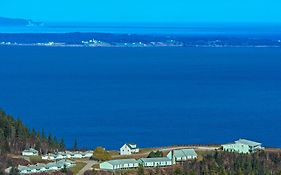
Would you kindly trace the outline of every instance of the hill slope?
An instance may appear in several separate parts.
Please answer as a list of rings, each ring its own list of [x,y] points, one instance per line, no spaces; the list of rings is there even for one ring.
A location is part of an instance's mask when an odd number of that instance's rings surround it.
[[[11,154],[20,154],[24,149],[32,147],[36,149],[41,153],[45,153],[53,151],[64,151],[65,147],[63,139],[59,141],[51,135],[47,136],[45,135],[44,131],[39,132],[33,129],[31,130],[22,123],[20,119],[15,119],[11,116],[7,115],[4,111],[0,110],[0,166],[0,172],[5,168],[7,160],[2,160],[2,158],[7,157],[4,155]]]

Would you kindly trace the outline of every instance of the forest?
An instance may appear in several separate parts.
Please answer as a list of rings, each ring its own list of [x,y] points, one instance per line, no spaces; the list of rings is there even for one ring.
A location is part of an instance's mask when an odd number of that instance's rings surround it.
[[[43,154],[50,152],[57,151],[61,151],[65,150],[65,146],[63,138],[59,140],[55,137],[50,134],[46,135],[44,130],[40,131],[36,131],[35,129],[30,129],[24,125],[22,121],[11,116],[7,114],[2,110],[0,110],[0,170],[8,166],[7,164],[11,165],[13,161],[7,155],[13,154],[18,156],[25,149],[27,149],[31,147],[34,148]]]

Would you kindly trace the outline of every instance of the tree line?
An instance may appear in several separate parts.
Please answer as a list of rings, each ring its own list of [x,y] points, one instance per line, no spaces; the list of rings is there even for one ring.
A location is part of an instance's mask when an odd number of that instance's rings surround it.
[[[59,140],[54,136],[45,134],[44,130],[40,131],[36,131],[35,129],[30,129],[26,127],[20,119],[16,119],[13,117],[7,114],[2,110],[0,110],[0,157],[3,157],[9,153],[19,154],[25,149],[34,148],[43,154],[50,152],[57,151],[61,151],[65,150],[65,146],[63,138]],[[0,165],[4,163],[0,161]],[[4,167],[0,167],[0,169]]]

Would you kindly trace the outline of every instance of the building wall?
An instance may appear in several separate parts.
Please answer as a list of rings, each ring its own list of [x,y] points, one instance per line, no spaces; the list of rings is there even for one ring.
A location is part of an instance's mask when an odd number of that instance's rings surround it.
[[[131,152],[136,153],[140,152],[139,151],[139,148],[137,148],[132,150],[131,151]]]
[[[236,144],[229,144],[223,145],[223,150],[226,151],[231,152],[246,153],[250,153],[249,148],[249,146],[247,145],[242,144],[238,143],[234,143]]]
[[[104,162],[100,164],[100,169],[109,170],[113,170],[113,166],[110,164],[106,162]]]
[[[172,161],[158,161],[160,162],[156,161],[158,162],[144,162],[142,163],[144,167],[151,167],[164,166],[168,166],[172,165]]]
[[[126,144],[124,145],[120,148],[120,155],[131,155],[132,153],[131,154],[131,150]]]

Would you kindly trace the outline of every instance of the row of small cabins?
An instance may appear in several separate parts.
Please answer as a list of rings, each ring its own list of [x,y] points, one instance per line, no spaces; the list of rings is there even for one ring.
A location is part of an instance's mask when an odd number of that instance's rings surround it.
[[[67,151],[65,152],[52,153],[44,155],[42,157],[43,160],[52,160],[69,159],[76,159],[85,158],[89,158],[93,155],[93,151],[89,151],[83,152],[78,151],[74,152]]]
[[[167,157],[147,158],[142,158],[137,160],[135,159],[124,159],[112,160],[104,162],[100,164],[100,169],[105,170],[118,170],[123,169],[136,168],[140,166],[140,165],[144,167],[161,167],[170,166],[176,163],[177,162],[189,160],[193,159],[197,159],[197,154],[194,149],[181,149],[179,150],[173,150],[168,153]]]
[[[44,155],[42,155],[42,159],[45,160],[53,160],[70,159],[89,158],[93,155],[93,151],[88,151],[84,152],[78,151],[73,152],[69,151],[67,151],[63,152],[51,153]],[[37,150],[30,148],[31,149],[24,150],[22,153],[23,156],[37,156],[39,155]]]
[[[75,162],[68,160],[62,160],[55,162],[51,162],[47,164],[38,163],[34,165],[24,166],[19,165],[18,168],[19,173],[22,174],[26,174],[41,173],[45,172],[58,171],[64,168],[69,168],[75,166]],[[10,172],[11,168],[9,168],[5,170],[8,174]]]

